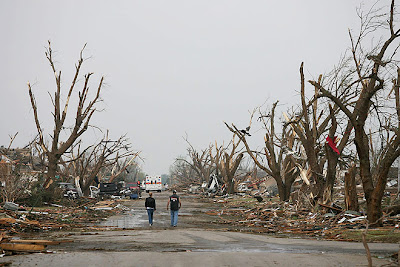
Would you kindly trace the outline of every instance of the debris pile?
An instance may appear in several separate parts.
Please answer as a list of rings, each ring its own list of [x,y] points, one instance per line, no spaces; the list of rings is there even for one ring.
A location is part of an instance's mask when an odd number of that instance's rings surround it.
[[[2,256],[6,255],[10,255],[18,253],[32,253],[39,252],[48,253],[52,253],[52,251],[45,250],[48,245],[57,245],[68,242],[73,242],[73,240],[52,241],[50,240],[26,239],[12,238],[9,236],[7,236],[4,232],[0,234],[0,250],[3,250]]]
[[[339,234],[339,230],[348,229],[365,229],[366,225],[366,216],[360,213],[353,211],[343,211],[339,207],[322,205],[317,208],[317,212],[307,209],[298,209],[297,206],[289,203],[267,201],[263,202],[259,202],[254,198],[234,196],[225,197],[214,199],[214,202],[223,203],[224,207],[220,210],[213,210],[207,213],[210,215],[218,215],[219,219],[213,223],[226,224],[229,229],[262,233],[272,233],[287,236],[297,236],[349,241],[349,239],[344,238]],[[400,217],[398,216],[385,217],[383,221],[384,225],[383,228],[399,231],[399,225]]]
[[[45,207],[37,208],[24,208],[14,203],[6,202],[0,210],[0,255],[11,255],[17,253],[32,253],[37,252],[52,253],[46,250],[46,245],[56,245],[62,242],[73,242],[66,240],[58,241],[27,239],[21,239],[21,236],[25,236],[27,233],[49,231],[53,230],[82,229],[90,229],[91,225],[99,231],[100,226],[93,226],[98,222],[115,214],[120,213],[128,209],[123,205],[121,200],[109,200],[97,202],[97,200],[91,199],[82,199],[78,206],[69,207],[57,204],[49,204]]]
[[[46,207],[42,208],[18,208],[17,210],[8,208],[10,204],[4,205],[0,210],[0,233],[6,233],[10,235],[16,235],[22,232],[31,232],[78,228],[86,227],[102,220],[114,214],[120,213],[127,209],[126,207],[121,204],[121,201],[115,200],[109,200],[97,202],[89,199],[83,205],[71,207],[64,206],[56,204],[50,204]]]

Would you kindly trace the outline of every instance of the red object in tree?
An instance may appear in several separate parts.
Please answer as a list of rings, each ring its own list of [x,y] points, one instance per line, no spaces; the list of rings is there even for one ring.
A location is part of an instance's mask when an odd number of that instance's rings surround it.
[[[340,153],[337,147],[335,142],[337,137],[335,136],[333,140],[328,136],[327,135],[326,140],[327,142],[330,147],[339,155],[340,155]]]

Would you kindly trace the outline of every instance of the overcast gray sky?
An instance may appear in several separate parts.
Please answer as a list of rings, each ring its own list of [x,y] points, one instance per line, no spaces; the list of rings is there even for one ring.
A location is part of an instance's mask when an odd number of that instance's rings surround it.
[[[299,77],[299,65],[304,60],[307,80],[329,71],[349,45],[348,28],[356,29],[358,25],[356,9],[362,1],[348,0],[325,1],[321,0],[253,1],[219,0],[183,1],[107,1],[103,0],[83,1],[33,1],[1,0],[0,5],[0,87],[1,91],[0,144],[8,145],[9,135],[19,132],[14,146],[25,146],[36,134],[26,83],[33,83],[42,123],[47,133],[53,128],[50,114],[51,104],[47,92],[54,90],[54,78],[44,55],[47,40],[51,40],[58,69],[62,70],[63,86],[68,87],[81,49],[86,42],[85,56],[91,58],[85,62],[84,71],[95,71],[92,87],[94,90],[101,75],[105,76],[106,84],[102,92],[102,112],[95,114],[93,124],[110,130],[110,134],[114,139],[126,132],[136,150],[140,150],[145,161],[142,168],[149,174],[167,173],[175,158],[186,153],[186,144],[182,137],[187,134],[190,142],[198,149],[202,149],[215,140],[228,141],[232,136],[224,125],[223,120],[245,128],[249,120],[249,110],[266,102],[271,103],[279,99],[282,104],[292,105],[298,99]],[[91,129],[87,134],[101,139],[101,134]],[[376,1],[363,1],[366,6],[371,6]],[[380,5],[388,5],[390,1],[381,1]]]

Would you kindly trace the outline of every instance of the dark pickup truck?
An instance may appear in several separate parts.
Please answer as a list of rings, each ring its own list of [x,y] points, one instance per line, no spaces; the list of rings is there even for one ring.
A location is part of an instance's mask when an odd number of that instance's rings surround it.
[[[119,191],[120,191],[117,185],[118,184],[112,183],[100,183],[100,189],[99,196],[112,195],[119,195]]]

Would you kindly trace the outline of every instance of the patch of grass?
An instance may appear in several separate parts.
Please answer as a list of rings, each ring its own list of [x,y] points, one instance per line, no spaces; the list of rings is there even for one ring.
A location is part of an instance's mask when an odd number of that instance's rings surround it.
[[[398,230],[392,231],[394,230],[378,229],[371,229],[367,231],[366,239],[367,237],[367,242],[388,243],[395,243],[400,242],[400,231]],[[352,240],[360,242],[362,242],[362,233],[366,230],[347,230],[349,231],[344,231],[339,234],[345,239]]]

